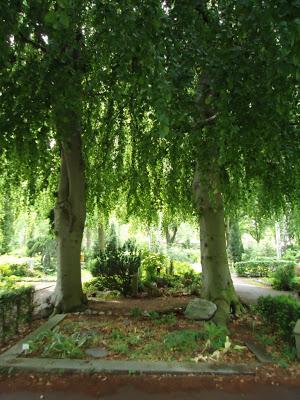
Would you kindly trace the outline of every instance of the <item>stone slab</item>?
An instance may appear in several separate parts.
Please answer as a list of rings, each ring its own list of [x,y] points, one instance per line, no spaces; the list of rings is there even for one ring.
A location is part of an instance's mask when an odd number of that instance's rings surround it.
[[[93,357],[94,358],[104,358],[108,355],[108,351],[104,348],[98,347],[94,348],[89,348],[85,350],[85,353],[89,356]]]
[[[259,362],[264,363],[273,363],[274,361],[272,357],[266,350],[262,345],[252,340],[247,340],[245,343],[245,344],[251,352],[255,355]]]
[[[296,324],[294,330],[295,340],[296,344],[297,356],[300,361],[300,319],[299,319]]]
[[[57,359],[24,358],[6,359],[0,359],[0,370],[7,371],[57,373],[94,373],[117,374],[171,374],[175,375],[180,374],[202,374],[225,375],[255,375],[256,364],[251,366],[239,365],[222,365],[207,363],[190,363],[142,361],[128,361],[106,360],[89,360]]]
[[[56,325],[57,325],[64,319],[66,315],[64,314],[56,314],[34,331],[32,332],[16,344],[2,354],[1,353],[0,358],[15,357],[19,355],[23,352],[23,347],[22,349],[23,344],[33,339],[41,333],[45,331],[53,329]]]

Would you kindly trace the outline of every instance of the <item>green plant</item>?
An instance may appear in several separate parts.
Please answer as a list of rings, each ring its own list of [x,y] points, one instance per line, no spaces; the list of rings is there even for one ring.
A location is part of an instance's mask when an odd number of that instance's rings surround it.
[[[166,272],[166,269],[168,264],[168,260],[165,255],[158,253],[146,253],[142,260],[141,266],[142,270],[142,274],[144,275],[146,281],[151,282],[155,282],[156,279],[162,274]]]
[[[177,321],[176,315],[173,313],[169,313],[171,314],[164,314],[160,316],[159,315],[157,319],[153,319],[154,322],[158,324],[167,324],[174,325]]]
[[[127,343],[123,342],[116,342],[109,345],[110,350],[114,351],[113,352],[122,354],[127,355],[129,354],[129,348]]]
[[[280,265],[275,271],[272,276],[273,277],[273,281],[272,285],[275,289],[282,290],[292,290],[293,286],[293,282],[295,277],[295,267],[293,263],[289,263],[291,264]]]
[[[62,358],[78,358],[82,357],[83,353],[82,348],[84,344],[88,341],[88,336],[75,331],[72,335],[64,335],[56,329],[52,331],[50,330],[43,332],[39,335],[33,340],[29,342],[29,351],[32,353],[40,349],[42,349],[41,357]]]
[[[28,263],[7,263],[5,264],[0,265],[0,275],[4,276],[5,277],[12,276],[12,275],[20,277],[28,276],[32,276],[34,274],[29,270]]]
[[[32,320],[33,304],[33,298],[34,288],[31,286],[14,287],[13,284],[8,286],[6,285],[0,287],[0,338],[3,342],[12,335],[18,333],[20,325],[25,324],[30,324]]]
[[[277,270],[280,267],[295,266],[295,263],[287,260],[280,260],[269,258],[265,258],[261,259],[257,259],[245,261],[238,262],[233,265],[238,275],[242,277],[267,277],[271,276],[273,272]]]
[[[228,330],[226,327],[217,325],[213,323],[209,322],[207,324],[206,322],[201,332],[201,336],[204,340],[209,341],[208,343],[208,347],[212,352],[224,347],[226,340],[226,338],[229,334]]]
[[[131,309],[130,312],[130,316],[136,318],[138,318],[142,316],[143,315],[143,311],[139,308],[137,307],[135,307]]]
[[[113,246],[108,247],[105,252],[101,253],[97,259],[90,263],[89,267],[91,272],[94,277],[101,277],[105,278],[105,284],[107,289],[120,291],[124,295],[129,295],[132,291],[132,282],[133,278],[138,273],[141,263],[141,256],[139,251],[133,242],[129,240],[120,248]]]
[[[257,303],[256,310],[260,316],[264,319],[267,324],[269,324],[278,335],[286,340],[291,344],[294,344],[294,339],[293,330],[295,325],[297,321],[300,317],[300,304],[298,300],[292,297],[283,295],[275,297],[268,296],[259,298]]]
[[[191,351],[195,350],[198,346],[198,340],[200,337],[200,333],[197,331],[186,329],[184,330],[177,330],[169,333],[165,335],[164,339],[164,344],[167,350],[178,351]]]

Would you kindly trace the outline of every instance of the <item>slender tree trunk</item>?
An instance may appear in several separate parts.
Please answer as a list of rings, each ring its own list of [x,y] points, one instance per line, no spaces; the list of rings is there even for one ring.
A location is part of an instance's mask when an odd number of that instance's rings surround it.
[[[276,254],[278,259],[280,259],[282,256],[282,249],[281,232],[280,224],[281,223],[277,222],[275,224],[275,232],[276,250]]]
[[[81,138],[81,126],[80,115],[74,112],[66,113],[63,118],[57,117],[57,127],[58,131],[62,132],[63,140],[61,154],[61,168],[58,195],[55,211],[55,229],[58,245],[58,268],[56,289],[52,300],[54,305],[54,312],[57,313],[74,311],[82,308],[85,302],[85,298],[82,290],[81,277],[80,255],[85,219],[85,185]]]
[[[167,247],[169,247],[173,245],[175,241],[176,236],[178,229],[179,228],[175,225],[172,230],[172,232],[171,234],[168,224],[165,231]]]
[[[86,243],[86,247],[87,251],[90,251],[91,247],[91,229],[88,227],[86,227],[85,234]]]
[[[235,313],[239,312],[240,303],[234,288],[229,269],[226,248],[226,231],[224,217],[224,207],[217,173],[210,173],[205,175],[196,170],[193,186],[193,192],[196,209],[198,213],[200,226],[200,235],[201,257],[203,284],[203,296],[216,304],[218,308],[214,320],[217,324],[227,324],[231,311]]]
[[[103,223],[99,223],[98,228],[98,235],[99,249],[100,253],[105,251],[105,232]]]

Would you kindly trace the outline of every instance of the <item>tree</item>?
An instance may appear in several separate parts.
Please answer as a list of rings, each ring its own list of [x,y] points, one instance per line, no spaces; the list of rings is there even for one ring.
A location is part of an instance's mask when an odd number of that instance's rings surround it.
[[[169,85],[166,99],[168,107],[165,119],[167,128],[162,131],[160,139],[156,141],[150,158],[143,154],[144,167],[140,170],[145,180],[149,174],[155,185],[148,179],[142,190],[144,198],[153,199],[152,190],[156,186],[156,201],[166,202],[174,214],[179,210],[187,210],[195,215],[200,225],[204,291],[204,295],[218,305],[215,321],[225,324],[231,311],[239,313],[240,303],[233,286],[229,271],[226,250],[224,211],[232,208],[241,209],[249,197],[258,197],[258,207],[266,213],[280,209],[286,201],[292,201],[299,187],[299,147],[297,138],[299,93],[296,82],[299,77],[298,52],[299,41],[297,37],[298,23],[293,17],[298,5],[283,1],[274,8],[271,4],[256,0],[247,0],[242,2],[183,1],[166,2],[167,25],[165,29],[166,68]]]
[[[238,262],[242,260],[242,255],[244,251],[239,224],[240,223],[232,218],[228,220],[227,233],[227,245],[229,256],[232,262]]]
[[[152,92],[160,98],[159,80],[160,60],[156,53],[160,38],[160,19],[163,13],[160,1],[125,2],[89,0],[21,1],[1,3],[0,86],[1,104],[0,109],[1,151],[7,167],[16,172],[14,176],[16,183],[25,178],[32,193],[47,185],[49,177],[57,173],[58,157],[60,164],[59,179],[55,210],[55,229],[58,245],[58,270],[57,283],[53,300],[55,312],[66,312],[81,308],[85,302],[81,285],[80,252],[86,213],[86,199],[90,207],[96,197],[104,210],[112,206],[115,185],[118,191],[124,175],[124,170],[128,132],[134,128],[134,119],[140,117],[132,107],[132,97],[140,105],[139,112],[148,110]],[[154,113],[152,118],[148,114],[148,122],[157,118]]]

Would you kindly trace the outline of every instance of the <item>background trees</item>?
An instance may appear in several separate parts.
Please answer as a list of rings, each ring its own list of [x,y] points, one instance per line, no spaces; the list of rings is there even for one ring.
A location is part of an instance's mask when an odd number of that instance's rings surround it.
[[[104,222],[118,203],[126,204],[126,214],[138,216],[149,226],[164,208],[173,219],[183,215],[195,216],[201,228],[201,246],[205,295],[219,305],[218,320],[225,322],[231,309],[239,310],[239,302],[234,292],[227,261],[224,217],[230,216],[231,208],[246,209],[253,200],[263,216],[281,210],[287,201],[294,205],[299,193],[298,92],[299,70],[299,20],[293,17],[299,9],[299,3],[283,1],[275,5],[256,0],[239,2],[181,1],[132,1],[64,0],[42,2],[35,0],[2,4],[0,97],[1,159],[5,161],[4,168],[10,172],[9,180],[17,184],[25,180],[27,192],[32,195],[49,186],[55,198],[55,231],[58,243],[58,282],[53,302],[57,311],[69,311],[82,306],[85,300],[82,292],[80,270],[80,252],[86,212],[93,213],[95,208]]]

